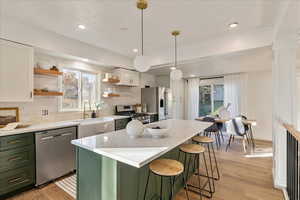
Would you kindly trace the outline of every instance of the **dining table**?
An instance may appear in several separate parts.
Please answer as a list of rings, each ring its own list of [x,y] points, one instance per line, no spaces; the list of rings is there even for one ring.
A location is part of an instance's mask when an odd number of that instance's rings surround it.
[[[252,127],[257,125],[257,121],[252,119],[242,119],[243,124],[248,126],[249,128],[249,135],[252,147],[253,147],[253,151],[256,147],[256,146],[253,134],[253,129]],[[223,124],[227,122],[228,121],[232,120],[234,118],[225,118],[227,119],[221,118],[214,118],[214,122],[217,123],[221,123]],[[206,116],[202,117],[199,117],[194,120],[200,121],[203,121]]]

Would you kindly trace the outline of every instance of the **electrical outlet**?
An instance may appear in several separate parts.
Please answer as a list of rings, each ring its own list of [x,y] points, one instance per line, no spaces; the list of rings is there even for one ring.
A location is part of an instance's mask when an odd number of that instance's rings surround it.
[[[48,117],[49,113],[48,108],[42,108],[41,111],[41,115],[42,119],[44,119]]]

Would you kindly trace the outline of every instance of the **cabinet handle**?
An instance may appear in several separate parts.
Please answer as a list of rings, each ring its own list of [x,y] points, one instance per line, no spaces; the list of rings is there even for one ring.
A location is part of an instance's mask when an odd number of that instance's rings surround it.
[[[21,140],[11,140],[13,141],[9,141],[8,144],[14,144],[21,143],[23,141]]]
[[[30,94],[30,98],[34,97],[33,96],[33,92],[31,90]]]
[[[47,136],[49,137],[45,137],[41,138],[41,141],[49,140],[55,138],[52,136]]]
[[[7,160],[10,162],[18,160],[21,160],[23,158],[21,156],[18,156],[10,158]]]
[[[20,181],[24,178],[21,177],[17,177],[19,178],[12,179],[8,181],[9,184],[13,184],[16,183],[21,184],[29,181],[29,179],[25,179],[22,181]]]
[[[69,136],[73,134],[74,133],[66,133],[64,134],[60,135],[62,136]]]
[[[23,179],[22,177],[16,177],[18,178],[11,179],[7,182],[11,183],[14,183],[19,181]]]

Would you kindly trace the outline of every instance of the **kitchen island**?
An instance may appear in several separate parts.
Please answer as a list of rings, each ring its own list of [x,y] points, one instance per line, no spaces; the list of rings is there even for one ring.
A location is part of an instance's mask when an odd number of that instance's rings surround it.
[[[167,120],[149,124],[148,126],[160,126],[169,128],[168,135],[162,138],[153,138],[147,134],[142,137],[136,138],[132,138],[127,135],[126,130],[122,130],[105,134],[74,140],[72,142],[77,148],[77,200],[139,200],[143,199],[144,192],[148,170],[148,164],[155,159],[162,158],[178,159],[178,146],[186,142],[212,124],[210,123],[188,120]],[[159,193],[160,183],[158,177],[152,176],[150,180],[146,199],[153,199]],[[175,183],[175,191],[178,191],[183,185],[180,178]],[[164,189],[166,196],[170,188],[165,186],[170,184],[164,184]]]

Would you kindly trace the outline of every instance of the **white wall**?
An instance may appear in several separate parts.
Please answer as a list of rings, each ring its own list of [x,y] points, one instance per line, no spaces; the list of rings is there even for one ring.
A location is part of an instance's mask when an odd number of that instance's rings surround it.
[[[146,86],[155,87],[157,86],[156,81],[156,77],[153,75],[145,73],[141,73],[140,80],[140,87],[144,88]]]
[[[253,127],[254,135],[256,139],[268,140],[272,140],[272,71],[261,71],[259,72],[252,72],[248,73],[248,82],[247,86],[248,90],[247,95],[247,114],[249,119],[257,119],[257,126]]]
[[[156,82],[157,86],[166,87],[166,88],[170,88],[170,76],[166,75],[162,75],[160,76],[156,76]]]
[[[35,123],[68,120],[78,119],[82,117],[82,112],[59,112],[59,97],[35,97],[33,102],[23,103],[9,103],[11,102],[4,103],[0,102],[0,107],[19,107],[20,111],[20,120],[26,122]],[[155,86],[155,78],[153,75],[145,74],[141,74],[140,87],[115,87],[117,93],[120,94],[120,97],[106,99],[102,98],[106,104],[106,107],[100,112],[102,116],[114,114],[114,105],[141,104],[141,87],[144,87],[144,84]],[[64,67],[69,68],[77,69],[90,72],[98,73],[102,74],[106,72],[112,72],[112,68],[101,67],[73,60],[64,59],[47,55],[41,54],[37,54],[35,57],[35,63],[39,63],[45,66],[51,66],[55,65],[60,68]],[[35,75],[34,80],[34,84],[35,88],[42,88],[46,87],[51,90],[59,90],[59,78]],[[48,109],[49,114],[46,118],[41,116],[41,109]],[[114,87],[114,86],[108,83],[101,83],[101,94],[105,87]]]

